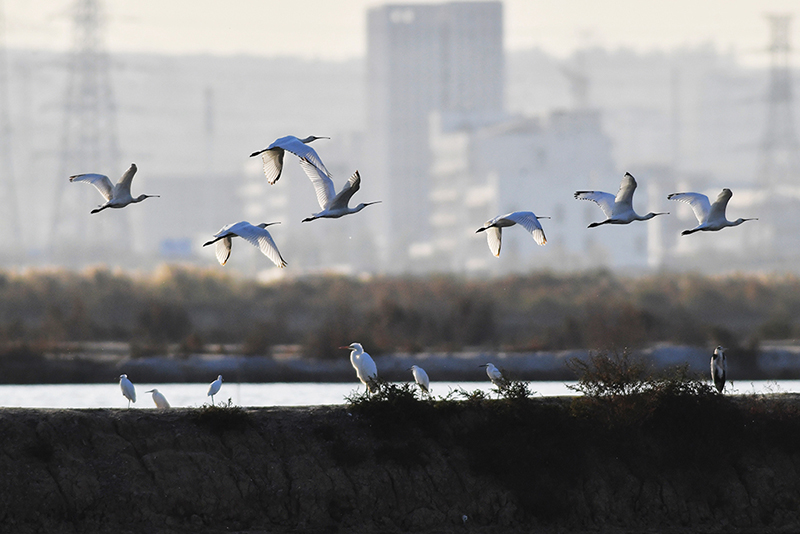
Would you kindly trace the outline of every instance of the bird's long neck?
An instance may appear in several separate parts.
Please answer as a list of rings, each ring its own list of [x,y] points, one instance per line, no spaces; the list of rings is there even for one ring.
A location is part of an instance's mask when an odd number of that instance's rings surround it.
[[[657,213],[651,212],[643,216],[639,216],[637,220],[648,220],[653,218],[656,216],[670,214],[667,212],[661,212]]]
[[[735,221],[733,221],[729,222],[729,226],[737,226],[747,221],[754,220],[759,220],[756,218],[740,218]]]
[[[352,210],[353,213],[358,212],[362,210],[366,207],[370,205],[379,203],[382,201],[372,201],[374,202],[361,203],[359,204],[354,208]]]

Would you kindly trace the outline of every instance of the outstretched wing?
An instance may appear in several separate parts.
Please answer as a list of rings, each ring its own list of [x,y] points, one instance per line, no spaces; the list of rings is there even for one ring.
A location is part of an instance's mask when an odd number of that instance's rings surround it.
[[[230,235],[221,239],[216,242],[215,253],[218,260],[220,264],[224,266],[229,258],[231,253],[231,247],[232,243]]]
[[[361,180],[359,171],[357,169],[342,189],[333,199],[330,204],[330,209],[339,208],[346,208],[348,205],[352,197],[360,188],[360,184]]]
[[[123,189],[128,191],[130,194],[130,191],[132,180],[138,169],[136,165],[132,163],[131,165],[125,172],[117,182],[117,186]]]
[[[683,193],[674,193],[667,196],[667,199],[686,203],[690,205],[699,223],[702,224],[707,222],[711,207],[707,196],[699,193],[689,192],[685,192]]]
[[[318,202],[322,210],[326,209],[336,196],[333,182],[329,176],[325,174],[317,167],[307,159],[301,157],[300,164],[314,186]]]
[[[636,188],[637,184],[634,178],[630,173],[626,173],[622,180],[617,194],[615,198],[615,203],[619,205],[622,211],[627,211],[627,209],[632,209],[632,198]]]
[[[250,157],[261,155],[263,171],[268,183],[273,186],[281,176],[284,156],[284,150],[279,147],[271,148],[273,147],[252,153]]]
[[[493,255],[499,257],[502,241],[502,232],[501,228],[493,227],[486,230],[487,241],[489,248]]]
[[[709,215],[709,220],[724,220],[727,205],[732,196],[732,191],[726,187],[720,193],[714,203],[711,205]]]
[[[580,200],[588,200],[596,203],[603,211],[607,218],[609,218],[613,215],[613,211],[615,199],[615,196],[609,193],[600,191],[576,191],[573,198]]]
[[[258,247],[262,253],[266,256],[277,266],[281,268],[285,267],[287,264],[281,255],[274,241],[268,231],[264,228],[251,225],[247,225],[237,229],[236,234],[244,239],[254,246]]]
[[[505,216],[505,218],[513,221],[527,230],[532,236],[535,241],[538,245],[545,245],[547,241],[542,227],[534,213],[530,212],[514,212]]]
[[[110,180],[106,175],[90,173],[81,174],[70,176],[70,182],[82,182],[94,185],[107,201],[111,200],[112,197],[113,187]]]
[[[288,136],[277,140],[270,146],[279,146],[302,159],[306,159],[328,177],[330,178],[331,174],[326,168],[321,159],[313,148],[299,139],[293,136]]]

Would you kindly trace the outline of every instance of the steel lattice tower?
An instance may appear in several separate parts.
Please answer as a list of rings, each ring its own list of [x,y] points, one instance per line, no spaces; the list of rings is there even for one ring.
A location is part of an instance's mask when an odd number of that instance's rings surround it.
[[[102,202],[102,198],[94,188],[85,184],[70,184],[67,178],[73,174],[92,172],[107,174],[114,184],[126,168],[120,164],[116,125],[116,110],[110,81],[110,61],[103,44],[104,19],[100,0],[76,0],[73,5],[74,41],[68,64],[67,83],[64,101],[59,173],[55,180],[56,195],[50,236],[51,242],[50,252],[59,260],[74,266],[115,256],[128,249],[129,239],[128,213],[103,213],[90,216],[89,211]]]
[[[794,129],[794,118],[792,106],[793,97],[789,63],[790,51],[789,32],[791,15],[783,14],[769,14],[767,18],[771,27],[771,43],[769,49],[771,56],[771,63],[769,83],[766,127],[760,148],[761,153],[760,176],[761,184],[767,187],[791,186],[800,185],[800,159],[798,155],[798,144]]]

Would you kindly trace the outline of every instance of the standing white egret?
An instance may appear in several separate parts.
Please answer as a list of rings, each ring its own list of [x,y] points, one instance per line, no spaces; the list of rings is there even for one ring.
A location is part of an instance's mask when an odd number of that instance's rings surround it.
[[[211,383],[208,388],[207,396],[211,396],[212,401],[212,405],[214,405],[214,395],[218,393],[221,387],[223,380],[222,375],[219,375],[218,378]]]
[[[108,201],[90,212],[93,214],[108,208],[122,208],[132,203],[137,203],[142,201],[147,198],[156,197],[160,195],[147,195],[143,194],[133,199],[130,191],[132,179],[137,170],[137,166],[133,163],[114,186],[107,175],[89,173],[74,175],[69,177],[70,182],[82,182],[94,185],[103,196]]]
[[[119,376],[120,380],[120,386],[123,396],[128,399],[128,408],[130,408],[130,402],[136,402],[136,395],[134,386],[125,373]]]
[[[238,236],[255,246],[277,266],[281,269],[287,265],[266,227],[275,224],[280,224],[279,222],[267,223],[262,223],[258,225],[253,225],[246,221],[241,221],[224,227],[208,242],[204,243],[203,247],[216,243],[216,256],[220,264],[224,266],[229,258],[231,251],[232,237]]]
[[[759,220],[756,218],[740,218],[734,221],[729,221],[726,217],[725,211],[728,203],[732,195],[732,191],[725,187],[720,193],[714,203],[710,204],[708,197],[703,194],[693,192],[673,193],[667,196],[668,199],[683,202],[690,205],[699,223],[695,228],[683,231],[680,235],[688,235],[698,231],[717,231],[727,227],[737,226],[749,220]]]
[[[725,385],[727,369],[727,365],[723,347],[718,345],[714,351],[713,355],[712,355],[710,364],[712,379],[717,390],[717,391],[721,393]]]
[[[487,363],[479,366],[480,367],[484,367],[488,376],[492,383],[496,386],[502,386],[504,379],[499,369],[491,363]]]
[[[636,221],[648,220],[658,215],[670,214],[666,212],[656,213],[651,212],[643,216],[637,214],[633,209],[632,200],[637,184],[633,176],[626,172],[621,182],[620,187],[616,196],[606,192],[598,191],[578,191],[574,193],[574,198],[580,200],[589,200],[595,202],[602,210],[606,216],[606,220],[589,224],[588,229],[606,224],[626,224]]]
[[[157,408],[162,409],[167,409],[171,407],[165,396],[155,388],[150,390],[146,391],[146,393],[152,393],[152,397],[155,404]]]
[[[411,370],[414,379],[424,393],[429,394],[430,392],[429,382],[429,378],[425,370],[420,367],[416,365],[412,365],[412,367],[408,370]]]
[[[301,222],[308,222],[320,218],[337,218],[360,211],[369,205],[382,202],[378,201],[358,204],[354,209],[348,206],[350,199],[359,190],[361,181],[360,175],[357,169],[338,194],[335,192],[334,185],[330,177],[325,174],[308,160],[303,158],[300,163],[315,188],[317,199],[322,211],[314,214],[310,217],[306,218]]]
[[[351,363],[357,374],[358,379],[365,385],[371,394],[377,389],[377,378],[378,374],[376,365],[370,355],[364,351],[360,343],[355,342],[347,346],[338,347],[341,349],[346,349],[351,351],[350,358]]]
[[[300,139],[294,136],[287,136],[278,139],[272,143],[269,147],[252,153],[250,157],[261,155],[263,164],[263,170],[269,184],[273,185],[281,176],[285,151],[289,151],[300,158],[304,158],[311,162],[314,166],[326,175],[330,177],[330,173],[326,168],[322,161],[314,149],[306,144],[318,139],[330,139],[326,137],[309,136],[303,139]]]
[[[538,217],[533,212],[527,211],[519,211],[496,217],[486,222],[476,233],[486,231],[489,250],[499,258],[502,238],[502,228],[518,224],[525,228],[530,233],[537,244],[541,246],[545,245],[547,242],[543,228],[537,219],[548,219],[551,217]]]

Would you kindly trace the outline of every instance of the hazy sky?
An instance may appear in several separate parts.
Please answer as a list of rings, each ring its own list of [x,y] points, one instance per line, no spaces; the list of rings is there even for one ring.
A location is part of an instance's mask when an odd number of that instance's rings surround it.
[[[105,9],[109,28],[107,43],[110,50],[132,52],[246,54],[327,59],[343,59],[363,56],[365,52],[365,9],[385,2],[370,0],[105,0]],[[614,48],[624,46],[644,51],[710,43],[722,50],[732,49],[745,54],[744,61],[756,61],[769,39],[768,25],[763,15],[768,12],[793,13],[797,18],[792,27],[792,43],[800,48],[800,2],[796,0],[505,0],[506,49],[517,50],[538,46],[562,58],[575,49],[590,44]],[[70,47],[70,9],[74,0],[5,0],[6,41],[12,47],[64,50]]]

